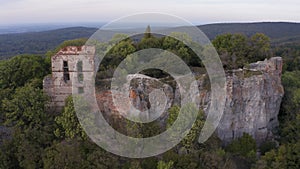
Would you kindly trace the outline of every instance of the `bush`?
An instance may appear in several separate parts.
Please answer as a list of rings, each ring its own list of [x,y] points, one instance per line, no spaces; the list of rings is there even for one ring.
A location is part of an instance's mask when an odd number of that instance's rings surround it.
[[[271,150],[276,148],[276,142],[272,141],[268,141],[263,143],[262,143],[259,148],[262,155],[263,155],[267,152],[271,151]]]
[[[246,133],[243,133],[243,136],[233,141],[226,147],[226,151],[227,151],[235,155],[239,155],[245,157],[250,160],[252,160],[255,158],[256,154],[256,143],[252,136]]]

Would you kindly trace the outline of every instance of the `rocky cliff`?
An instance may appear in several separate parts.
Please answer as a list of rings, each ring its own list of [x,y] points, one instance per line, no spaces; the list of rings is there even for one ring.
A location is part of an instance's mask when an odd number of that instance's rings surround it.
[[[242,136],[244,132],[251,134],[256,140],[259,143],[273,138],[273,132],[278,125],[278,121],[277,117],[279,112],[281,100],[284,93],[283,87],[281,84],[282,60],[280,57],[275,57],[268,60],[250,64],[248,68],[230,71],[226,73],[227,87],[226,106],[221,120],[216,132],[220,138],[225,144],[236,138]],[[170,85],[160,82],[156,79],[142,75],[135,75],[130,78],[131,87],[128,97],[124,103],[124,107],[126,107],[130,101],[135,108],[151,116],[151,104],[160,104],[153,101],[151,102],[150,93],[158,89],[165,93],[166,99],[165,107],[164,111],[171,107],[171,105],[180,103],[180,94],[178,94],[178,86]],[[195,98],[200,98],[199,103],[206,113],[210,105],[210,89],[207,83],[207,77],[204,75],[198,80],[200,95]],[[102,112],[106,114],[117,114],[117,111],[111,100],[111,93],[108,91],[97,93],[98,104]],[[166,117],[166,113],[160,118],[162,120]],[[128,107],[123,110],[129,110]]]
[[[127,115],[135,116],[139,118],[144,119],[144,121],[150,121],[150,119],[156,119],[160,114],[159,120],[164,121],[167,116],[167,111],[174,103],[174,92],[173,88],[169,85],[158,80],[154,78],[140,74],[136,74],[132,75],[127,75],[127,84],[124,84],[122,90],[124,91],[129,89],[129,92],[123,92],[112,90],[97,90],[96,99],[97,97],[98,106],[100,110],[106,117],[115,116],[112,118],[120,118]]]
[[[283,87],[281,83],[282,63],[282,59],[279,57],[275,57],[268,60],[250,64],[248,69],[244,68],[244,69],[235,70],[226,73],[227,85],[227,92],[225,108],[223,116],[217,129],[217,133],[221,140],[223,140],[225,144],[236,138],[241,137],[244,132],[252,135],[259,144],[268,139],[273,139],[273,134],[278,124],[278,115],[282,98],[284,93]],[[202,100],[202,104],[209,105],[209,97],[210,91],[201,89]]]

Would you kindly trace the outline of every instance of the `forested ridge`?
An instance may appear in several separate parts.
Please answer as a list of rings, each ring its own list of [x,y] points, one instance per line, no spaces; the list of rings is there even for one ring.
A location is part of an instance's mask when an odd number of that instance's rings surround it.
[[[43,54],[50,50],[52,50],[61,43],[66,40],[70,40],[80,38],[87,38],[97,31],[97,28],[75,27],[67,28],[54,30],[38,32],[19,33],[11,34],[4,34],[0,35],[0,59],[5,59],[16,55],[23,54]],[[254,35],[256,33],[262,33],[268,36],[271,40],[272,44],[280,45],[288,43],[300,42],[300,23],[271,22],[266,22],[262,23],[229,23],[211,24],[198,26],[208,37],[208,38],[212,40],[218,35],[228,33],[241,33],[250,36]],[[114,33],[111,32],[107,34]]]
[[[198,117],[191,131],[177,146],[159,156],[143,159],[130,159],[117,156],[107,152],[95,144],[88,138],[78,122],[73,105],[72,97],[67,98],[65,108],[59,113],[54,113],[45,106],[49,98],[42,92],[42,79],[50,73],[50,57],[63,47],[71,45],[79,46],[84,44],[87,39],[79,39],[66,41],[42,54],[19,55],[0,62],[0,118],[1,126],[4,126],[6,135],[1,135],[0,142],[0,168],[98,168],[151,169],[155,168],[160,169],[227,168],[254,168],[258,169],[265,168],[300,168],[300,82],[300,43],[291,43],[272,46],[270,37],[260,33],[249,34],[222,34],[215,37],[212,42],[220,55],[225,70],[240,68],[250,63],[274,56],[283,56],[284,66],[282,81],[285,89],[285,93],[280,112],[280,125],[277,131],[277,140],[268,142],[258,146],[255,141],[249,134],[245,134],[228,145],[224,146],[215,134],[204,144],[199,144],[197,140],[200,130],[203,126],[205,118],[203,111],[199,111]],[[159,47],[179,55],[190,67],[203,67],[201,62],[186,45],[170,37],[156,37],[146,33],[142,39],[136,42],[129,38],[125,39],[110,49],[100,68],[98,75],[103,78],[110,77],[113,70],[124,57],[136,51],[151,47]],[[127,134],[141,133],[143,137],[156,134],[163,130],[156,122],[145,125],[128,124],[122,129]],[[168,110],[169,114],[166,127],[170,126],[175,120],[180,109],[177,105]],[[142,72],[153,77],[164,76],[164,72],[153,70]],[[257,149],[261,154],[257,157]],[[174,35],[180,36],[176,32]]]

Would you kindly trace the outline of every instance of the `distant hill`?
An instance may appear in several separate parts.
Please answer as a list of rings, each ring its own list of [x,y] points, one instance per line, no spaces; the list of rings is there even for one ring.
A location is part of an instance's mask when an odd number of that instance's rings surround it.
[[[263,22],[261,23],[230,23],[210,24],[206,25],[198,26],[202,31],[206,33],[208,37],[213,38],[217,35],[219,34],[228,33],[243,33],[247,35],[251,35],[256,33],[258,32],[263,33],[267,35],[272,38],[279,38],[289,36],[293,36],[300,33],[300,23],[296,23],[276,22]]]
[[[247,35],[250,36],[256,33],[263,33],[271,38],[272,42],[273,43],[290,42],[300,41],[300,23],[275,22],[264,22],[262,23],[230,23],[210,24],[206,25],[198,26],[210,39],[213,39],[218,35],[226,33],[242,33]]]
[[[89,37],[98,29],[94,28],[76,27],[68,28],[39,32],[26,33],[8,34],[4,34],[0,35],[0,57],[4,58],[8,56],[12,56],[20,54],[43,54],[50,50],[55,49],[58,45],[64,41],[79,38]]]
[[[64,41],[79,38],[87,38],[91,36],[97,30],[96,28],[76,27],[70,27],[72,28],[67,28],[48,31],[28,33],[6,34],[0,35],[0,59],[4,59],[14,55],[23,54],[43,54],[50,50],[55,49],[58,45]],[[296,42],[300,42],[300,23],[270,22],[263,23],[231,23],[211,24],[198,26],[210,39],[214,39],[218,35],[226,33],[242,33],[250,36],[256,33],[263,33],[270,37],[273,44],[277,45],[282,44]]]

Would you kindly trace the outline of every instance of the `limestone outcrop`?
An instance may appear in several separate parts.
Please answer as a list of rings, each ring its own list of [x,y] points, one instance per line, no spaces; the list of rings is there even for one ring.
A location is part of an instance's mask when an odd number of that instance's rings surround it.
[[[248,69],[244,68],[244,69],[235,70],[226,73],[227,75],[227,92],[225,108],[223,116],[217,129],[217,133],[220,138],[225,144],[236,138],[241,137],[244,132],[251,134],[258,144],[259,144],[268,139],[273,139],[273,133],[278,125],[278,115],[282,98],[284,94],[284,90],[281,83],[282,63],[282,59],[279,57],[274,57],[267,60],[250,64]],[[201,90],[202,98],[202,104],[209,105],[209,90]]]
[[[226,73],[227,84],[226,88],[227,92],[226,97],[226,102],[224,112],[221,120],[216,132],[221,140],[226,144],[234,139],[242,136],[244,132],[252,135],[259,144],[266,140],[274,138],[274,131],[278,125],[278,115],[282,98],[284,93],[283,87],[281,83],[282,63],[282,59],[279,57],[274,57],[264,61],[260,61],[249,65],[248,68],[228,71]],[[181,96],[178,92],[178,86],[170,85],[161,82],[157,79],[142,75],[130,75],[131,77],[127,80],[131,81],[129,86],[126,87],[130,89],[128,96],[122,96],[127,100],[123,102],[124,110],[129,110],[128,106],[130,101],[135,108],[141,111],[145,111],[148,115],[146,116],[151,116],[150,101],[149,102],[150,93],[157,89],[158,89],[164,92],[166,97],[165,112],[173,105],[180,103]],[[198,97],[194,97],[199,99],[200,106],[207,114],[210,106],[210,89],[209,85],[205,79],[205,75],[200,75],[204,78],[199,78],[198,83],[200,92]],[[111,99],[111,93],[108,91],[97,93],[98,106],[99,104],[101,111],[107,114],[118,113]],[[160,119],[162,122],[166,116],[166,112]]]
[[[96,96],[97,101],[100,111],[106,116],[114,115],[114,117],[121,118],[122,115],[136,116],[138,118],[144,119],[145,122],[148,119],[153,119],[159,115],[160,122],[166,118],[167,114],[167,110],[173,105],[174,97],[174,93],[172,88],[170,85],[160,82],[158,79],[147,76],[140,74],[135,74],[133,75],[127,75],[127,83],[124,83],[121,89],[117,91],[115,90],[97,91]],[[122,92],[120,91],[127,91],[128,92]]]

